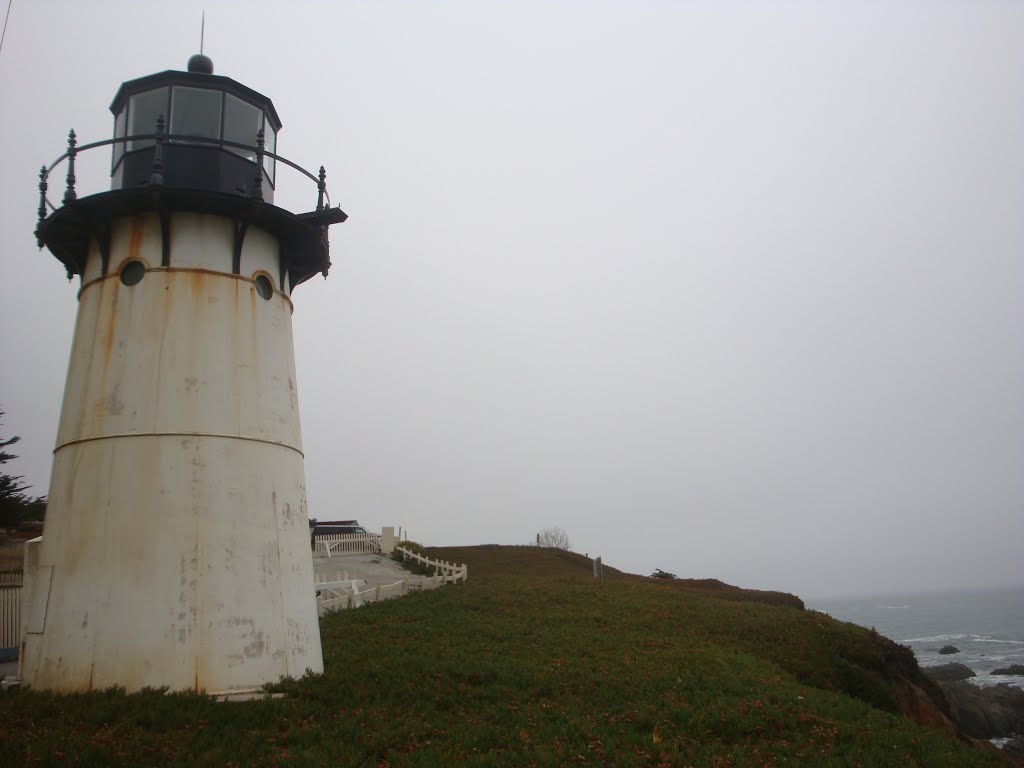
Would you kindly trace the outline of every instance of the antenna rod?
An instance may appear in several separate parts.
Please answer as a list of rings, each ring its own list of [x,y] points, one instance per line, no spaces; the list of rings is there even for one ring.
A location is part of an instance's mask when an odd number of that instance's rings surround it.
[[[201,28],[201,35],[200,54],[202,54],[204,45],[205,23],[205,9],[202,13]]]
[[[6,31],[13,2],[13,0],[9,0],[8,7],[5,17],[3,27],[3,31],[0,35],[0,51],[2,51],[3,43],[6,36]]]

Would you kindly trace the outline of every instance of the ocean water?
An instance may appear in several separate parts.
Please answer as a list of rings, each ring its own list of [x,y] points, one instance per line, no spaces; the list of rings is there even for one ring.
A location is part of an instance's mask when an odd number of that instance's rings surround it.
[[[952,662],[964,663],[978,675],[969,681],[980,686],[1006,682],[1024,688],[1024,676],[991,675],[992,670],[1014,664],[1024,664],[1024,588],[997,590],[883,595],[805,601],[808,608],[822,611],[837,619],[871,627],[898,643],[912,648],[921,668]],[[945,645],[954,645],[961,652],[941,656],[937,651]]]

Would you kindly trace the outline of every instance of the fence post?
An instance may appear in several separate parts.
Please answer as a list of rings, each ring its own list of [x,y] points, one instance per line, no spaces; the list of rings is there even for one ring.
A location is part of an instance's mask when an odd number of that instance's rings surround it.
[[[393,553],[395,545],[395,531],[394,527],[389,526],[382,528],[381,547],[381,553],[385,555],[390,555]]]

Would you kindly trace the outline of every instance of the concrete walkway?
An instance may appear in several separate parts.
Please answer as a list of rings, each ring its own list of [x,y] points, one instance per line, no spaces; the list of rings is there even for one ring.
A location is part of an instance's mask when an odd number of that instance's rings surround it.
[[[340,554],[329,557],[313,556],[313,564],[316,582],[353,579],[366,581],[368,587],[392,584],[403,579],[412,579],[418,582],[422,578],[403,568],[389,557],[371,553],[359,553],[357,554]]]

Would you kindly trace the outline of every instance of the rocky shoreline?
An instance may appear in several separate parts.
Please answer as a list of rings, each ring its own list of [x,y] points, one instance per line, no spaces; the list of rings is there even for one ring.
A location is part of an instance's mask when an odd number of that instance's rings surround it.
[[[1009,683],[981,687],[968,681],[977,674],[962,663],[950,663],[937,666],[921,668],[923,672],[938,684],[948,701],[955,719],[964,735],[978,739],[1008,739],[1002,748],[1004,752],[1018,760],[1024,760],[1024,689]],[[994,674],[1018,674],[1019,664],[1005,670],[998,670]]]

